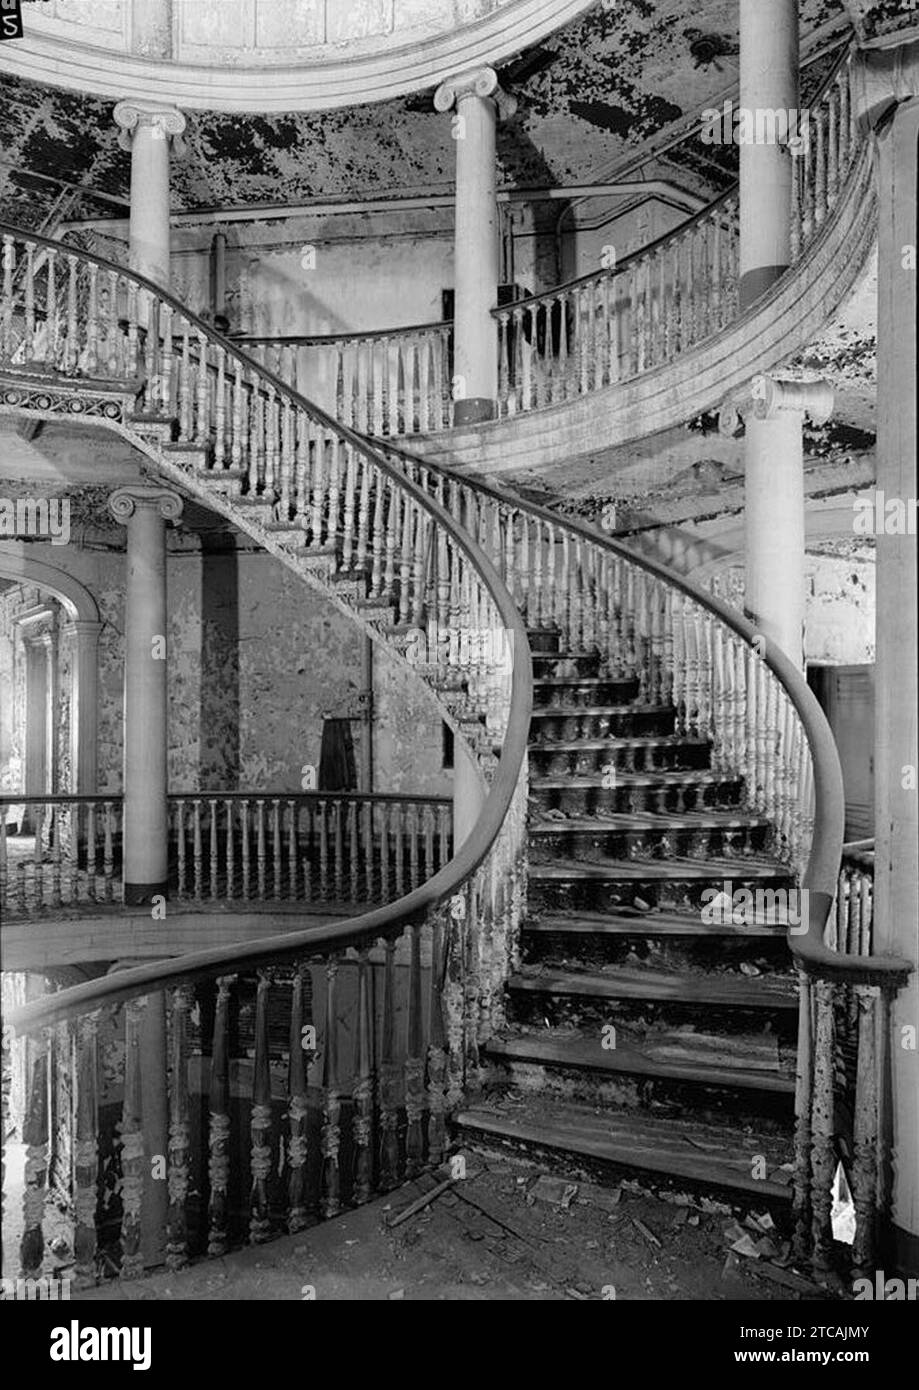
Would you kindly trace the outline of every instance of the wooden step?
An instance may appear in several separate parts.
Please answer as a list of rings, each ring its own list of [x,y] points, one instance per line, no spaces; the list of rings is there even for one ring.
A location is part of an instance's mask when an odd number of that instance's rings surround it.
[[[757,1091],[794,1097],[795,1076],[778,1070],[757,1069],[744,1065],[719,1064],[701,1057],[693,1060],[660,1055],[660,1043],[604,1049],[597,1036],[588,1036],[580,1032],[549,1032],[491,1039],[482,1052],[489,1059],[502,1063],[524,1063],[538,1066],[641,1077],[723,1088],[735,1091]]]
[[[570,997],[615,1000],[637,1000],[660,1003],[674,1003],[775,1011],[798,1012],[798,999],[796,981],[728,974],[692,975],[618,966],[608,972],[542,969],[520,972],[509,977],[508,988],[513,992],[543,994]]]
[[[623,910],[615,913],[596,913],[582,911],[572,915],[560,914],[544,914],[538,919],[525,921],[523,928],[524,935],[594,936],[611,937],[662,937],[692,938],[744,936],[775,939],[783,937],[786,929],[784,914],[765,917],[755,923],[703,922],[699,914],[671,912],[644,912]]]
[[[694,880],[730,881],[740,885],[749,880],[767,880],[790,877],[792,872],[788,865],[751,858],[724,859],[714,858],[702,860],[674,857],[665,859],[649,858],[623,860],[603,859],[591,862],[561,859],[549,864],[531,865],[529,872],[529,880],[539,882],[598,882],[668,880],[680,882]]]
[[[742,811],[707,809],[693,812],[654,812],[650,811],[616,812],[599,811],[592,816],[566,815],[559,817],[531,818],[527,832],[534,837],[567,832],[584,832],[656,830],[662,833],[678,830],[700,830],[768,828],[773,824],[766,818]]]
[[[771,1177],[789,1157],[788,1146],[772,1137],[722,1131],[684,1119],[653,1120],[634,1112],[604,1109],[599,1113],[591,1107],[570,1102],[554,1103],[541,1100],[534,1103],[505,1108],[482,1106],[461,1111],[452,1122],[469,1139],[522,1145],[711,1188],[748,1194],[759,1200],[790,1205],[793,1193],[791,1184],[777,1181]],[[764,1155],[770,1176],[761,1180],[753,1177],[755,1155]]]

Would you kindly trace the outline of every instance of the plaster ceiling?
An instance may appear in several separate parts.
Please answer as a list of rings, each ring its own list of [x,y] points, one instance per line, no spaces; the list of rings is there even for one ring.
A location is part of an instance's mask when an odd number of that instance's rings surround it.
[[[698,0],[689,10],[683,0],[619,0],[615,6],[599,5],[502,69],[502,80],[519,98],[518,114],[498,128],[499,182],[507,187],[538,187],[600,181],[614,176],[653,140],[663,139],[683,118],[720,99],[737,81],[738,68],[737,0]],[[451,190],[455,155],[449,117],[433,112],[430,89],[383,103],[322,112],[257,116],[198,111],[189,117],[188,154],[173,167],[173,209],[298,203],[313,198],[376,198]],[[48,87],[0,72],[0,195],[5,219],[36,228],[49,219],[122,215],[129,192],[129,156],[117,144],[111,101]],[[704,195],[717,192],[734,177],[735,148],[706,146],[694,138],[668,161],[683,185]],[[841,0],[801,0],[802,42],[848,20]]]

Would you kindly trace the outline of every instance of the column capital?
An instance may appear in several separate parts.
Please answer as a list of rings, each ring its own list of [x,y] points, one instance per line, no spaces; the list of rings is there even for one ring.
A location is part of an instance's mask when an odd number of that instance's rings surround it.
[[[454,107],[458,108],[463,99],[474,96],[483,99],[491,99],[495,105],[499,116],[503,119],[513,116],[517,109],[517,98],[501,89],[496,70],[487,66],[466,71],[450,77],[440,84],[436,90],[433,98],[435,109],[440,112],[446,112]]]
[[[758,419],[771,419],[780,414],[794,412],[808,415],[814,424],[820,425],[828,422],[832,415],[834,407],[834,392],[832,384],[824,379],[809,381],[791,380],[760,374],[751,381],[749,394],[753,404],[753,414]]]
[[[173,152],[180,157],[184,150],[184,143],[180,138],[186,128],[186,118],[178,108],[164,106],[154,103],[131,99],[117,103],[113,111],[113,118],[119,129],[118,143],[126,150],[132,150],[134,136],[140,128],[150,128],[155,139],[173,140]]]
[[[875,130],[886,118],[892,107],[909,100],[919,98],[919,37],[907,42],[897,42],[898,34],[889,35],[885,46],[862,47],[853,57],[851,71],[851,86],[853,113],[863,129]]]
[[[124,524],[142,507],[156,508],[166,521],[177,521],[181,516],[184,504],[183,498],[171,489],[159,487],[126,486],[117,489],[111,494],[108,500],[109,509],[117,521]]]

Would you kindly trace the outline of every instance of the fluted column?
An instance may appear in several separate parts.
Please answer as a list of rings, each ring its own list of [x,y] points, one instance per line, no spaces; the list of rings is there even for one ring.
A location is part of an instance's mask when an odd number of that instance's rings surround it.
[[[166,895],[168,855],[167,788],[166,544],[165,521],[179,519],[183,507],[181,496],[165,488],[124,487],[113,493],[108,503],[115,518],[127,527],[124,710],[124,902],[130,904],[150,902],[155,895]]]
[[[887,1273],[919,1278],[919,1053],[916,1035],[919,1017],[919,819],[917,707],[919,703],[916,657],[919,636],[916,535],[886,520],[876,536],[875,873],[873,953],[899,956],[914,964],[909,982],[893,1000],[886,1048],[890,1073],[881,1128],[889,1149],[892,1189],[884,1264]],[[886,519],[891,502],[900,504],[900,516],[916,515],[919,402],[917,398],[919,289],[915,254],[919,243],[919,39],[862,52],[853,74],[854,104],[861,124],[876,132],[878,197],[877,514]]]
[[[804,414],[823,424],[832,414],[833,394],[828,382],[795,382],[760,376],[752,384],[752,410],[746,411],[745,464],[745,602],[748,614],[764,637],[776,643],[798,666],[803,668],[806,600],[805,577],[805,513],[803,435]]]
[[[516,101],[502,92],[494,69],[482,68],[462,74],[439,85],[433,100],[438,112],[455,111],[452,128],[456,151],[454,274],[454,423],[461,424],[491,419],[495,415],[498,390],[498,356],[497,327],[490,311],[496,306],[500,272],[500,249],[496,195],[496,124],[498,115],[510,116],[516,108]]]
[[[739,290],[741,311],[758,299],[791,263],[791,232],[793,156],[787,144],[750,140],[740,144],[740,281]],[[755,129],[757,113],[798,111],[799,70],[798,0],[740,0],[740,107],[751,115]]]
[[[129,251],[131,269],[168,288],[170,271],[170,148],[179,156],[184,148],[180,137],[185,128],[185,118],[179,110],[141,101],[120,101],[114,108],[114,120],[120,128],[119,142],[131,152]]]

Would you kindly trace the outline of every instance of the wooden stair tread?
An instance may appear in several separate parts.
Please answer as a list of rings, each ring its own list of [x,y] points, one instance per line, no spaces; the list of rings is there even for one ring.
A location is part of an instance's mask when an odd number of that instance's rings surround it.
[[[687,1061],[653,1055],[648,1045],[604,1049],[596,1036],[588,1037],[580,1033],[546,1033],[491,1039],[483,1050],[485,1055],[500,1061],[515,1061],[540,1065],[645,1077],[725,1087],[735,1090],[757,1090],[793,1096],[795,1091],[795,1076],[778,1070],[755,1069],[747,1066],[718,1065],[704,1060]],[[662,1044],[650,1044],[657,1051]]]
[[[707,748],[711,746],[709,740],[697,736],[673,734],[653,734],[644,736],[638,735],[619,736],[611,735],[597,739],[576,739],[552,741],[536,746],[536,751],[549,750],[554,752],[563,751],[589,751],[607,749],[643,748],[654,747],[676,747]],[[544,717],[554,712],[534,710],[532,714]],[[633,710],[640,707],[628,706],[622,709]],[[661,707],[648,707],[655,710]]]
[[[562,818],[540,815],[530,821],[529,834],[539,834],[568,829],[581,831],[595,829],[670,828],[674,829],[741,828],[769,827],[773,822],[752,812],[703,808],[697,811],[665,812],[646,811],[622,812],[602,811],[590,816],[567,815]]]
[[[740,923],[703,922],[700,915],[688,913],[632,912],[601,913],[584,910],[574,915],[544,914],[537,920],[524,922],[523,932],[538,934],[624,936],[646,935],[650,937],[719,936],[744,936],[773,938],[784,935],[786,924],[781,913],[772,918],[764,917],[754,924]]]
[[[751,1194],[772,1201],[791,1203],[792,1185],[753,1177],[751,1158],[756,1154],[768,1155],[778,1147],[774,1138],[740,1135],[742,1147],[731,1142],[736,1136],[721,1131],[722,1146],[717,1145],[717,1132],[681,1119],[655,1121],[624,1111],[604,1110],[599,1114],[587,1107],[568,1103],[550,1106],[542,1105],[531,1116],[526,1106],[507,1113],[477,1107],[459,1112],[455,1124],[478,1135],[531,1144],[556,1151]]]
[[[675,713],[673,705],[641,704],[634,702],[617,702],[598,706],[564,705],[556,705],[544,708],[540,707],[533,708],[530,718],[570,717],[576,715],[633,714],[654,714],[667,715]]]
[[[737,784],[743,780],[740,775],[726,772],[722,773],[705,769],[661,769],[653,771],[637,773],[616,771],[616,789],[649,787],[664,789],[670,786],[683,786]],[[604,787],[604,773],[599,772],[594,774],[578,774],[567,777],[558,775],[530,778],[530,790],[585,790]]]
[[[530,972],[525,970],[511,976],[508,982],[509,989],[523,992],[607,999],[661,1001],[680,1003],[723,1005],[742,1008],[797,1011],[797,989],[794,981],[727,975],[693,975],[630,967],[618,967],[605,973],[545,968]]]
[[[559,859],[550,864],[532,864],[528,876],[537,881],[573,881],[662,880],[721,879],[741,882],[750,879],[768,879],[791,875],[788,865],[756,859],[727,860],[714,858],[702,860],[674,857],[666,859],[648,858],[621,860],[604,858],[594,861]]]

